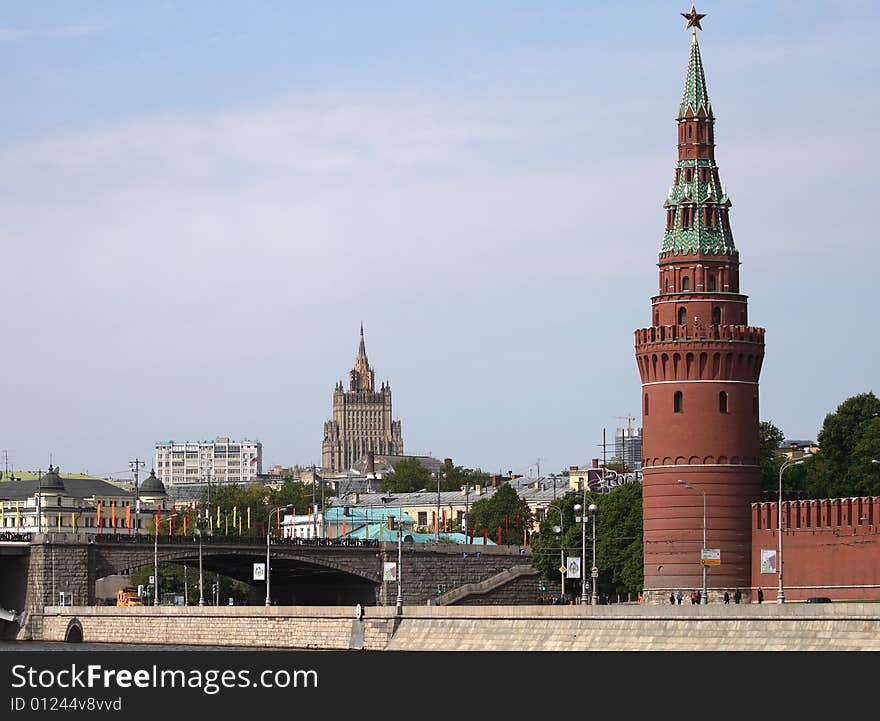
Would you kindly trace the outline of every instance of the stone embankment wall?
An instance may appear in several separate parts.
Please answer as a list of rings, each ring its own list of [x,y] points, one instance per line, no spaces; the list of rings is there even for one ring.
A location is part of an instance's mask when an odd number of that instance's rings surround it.
[[[337,649],[362,648],[366,650],[380,650],[386,647],[395,627],[397,616],[394,608],[369,608],[369,616],[358,621],[354,607],[180,607],[176,606],[140,607],[100,607],[46,607],[39,623],[34,624],[33,640],[64,641],[72,625],[80,625],[83,642],[93,643],[212,646],[244,646],[258,648]]]
[[[359,621],[352,607],[129,607],[46,607],[33,640],[63,641],[72,626],[80,625],[84,642],[289,648],[389,650],[534,650],[538,651],[635,650],[653,651],[688,650],[880,651],[880,609],[875,603],[779,604],[757,604],[661,607],[640,605],[598,606],[404,606],[399,617],[394,607],[366,607]]]

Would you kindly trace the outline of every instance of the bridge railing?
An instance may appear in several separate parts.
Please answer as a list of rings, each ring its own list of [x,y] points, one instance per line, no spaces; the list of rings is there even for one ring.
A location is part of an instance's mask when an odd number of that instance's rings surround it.
[[[173,545],[186,546],[191,546],[198,543],[197,537],[176,535],[168,536],[159,535],[158,540],[151,535],[95,534],[94,542],[121,545],[145,545],[150,546],[157,542],[163,546]],[[270,537],[270,546],[300,546],[315,547],[322,546],[345,547],[379,547],[380,539],[340,538],[282,538]],[[202,535],[202,541],[204,545],[265,545],[265,538],[257,537],[224,536],[216,535]]]
[[[31,539],[31,532],[19,532],[5,531],[0,533],[0,542],[29,542]]]

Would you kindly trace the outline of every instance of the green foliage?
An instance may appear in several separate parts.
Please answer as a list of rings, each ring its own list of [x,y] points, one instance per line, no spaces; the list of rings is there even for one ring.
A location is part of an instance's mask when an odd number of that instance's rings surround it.
[[[432,475],[429,469],[425,467],[415,458],[408,458],[400,461],[395,467],[393,471],[385,475],[382,482],[382,488],[384,492],[399,493],[414,492],[424,489],[436,488],[436,480]]]
[[[872,495],[880,495],[880,465],[871,463],[873,459],[880,459],[880,399],[870,392],[850,397],[838,406],[836,411],[827,415],[817,439],[820,449],[819,453],[805,465],[804,487],[810,498],[827,498]]]
[[[184,566],[172,563],[159,563],[159,577],[161,594],[172,593],[184,595]],[[229,596],[234,598],[236,605],[246,604],[248,599],[249,586],[245,583],[220,575],[220,605],[227,605]],[[152,605],[152,590],[149,586],[149,576],[154,575],[154,565],[148,564],[131,571],[130,576],[131,585],[135,587],[142,584],[147,592],[146,604]],[[190,565],[186,572],[186,593],[189,605],[197,605],[199,599],[198,578],[198,565]],[[203,579],[205,603],[209,605],[213,604],[213,584],[217,578],[217,574],[212,572],[203,572]]]
[[[627,483],[605,494],[587,492],[586,505],[594,503],[599,507],[596,516],[596,559],[599,570],[598,593],[636,593],[642,589],[644,580],[643,573],[642,489],[641,483]],[[548,589],[558,589],[561,576],[559,569],[563,556],[581,556],[583,540],[586,546],[586,559],[582,559],[582,568],[589,572],[592,560],[592,519],[585,513],[587,525],[583,537],[581,524],[575,522],[574,504],[584,502],[582,493],[571,491],[550,504],[538,532],[532,535],[530,542],[534,567],[541,571],[548,580]],[[580,579],[566,581],[566,591],[570,594],[580,594]],[[559,538],[552,528],[560,525],[560,516],[562,520],[563,537]]]
[[[446,461],[442,470],[441,485],[441,491],[457,491],[463,486],[467,484],[473,487],[475,485],[487,485],[489,478],[489,474],[484,472],[480,469],[470,469],[453,465],[451,461]],[[436,489],[436,478],[433,484]]]
[[[507,484],[502,484],[491,497],[478,500],[469,508],[468,527],[473,529],[476,536],[482,535],[485,529],[490,540],[497,541],[497,529],[502,528],[502,543],[521,545],[524,537],[523,530],[532,527],[532,514],[527,502],[519,496],[515,490]]]
[[[771,422],[761,421],[759,425],[759,461],[761,468],[761,490],[772,490],[778,487],[778,475],[779,467],[785,459],[778,451],[781,444],[785,438],[784,432]]]

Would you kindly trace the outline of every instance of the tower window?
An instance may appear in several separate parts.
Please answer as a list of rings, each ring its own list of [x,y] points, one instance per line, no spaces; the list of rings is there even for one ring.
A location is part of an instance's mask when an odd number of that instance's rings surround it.
[[[685,275],[682,279],[682,290],[685,291],[689,291],[690,289],[689,277]]]
[[[686,325],[687,319],[687,313],[685,307],[681,307],[678,311],[678,325],[682,326]]]
[[[721,324],[721,310],[719,306],[714,306],[712,313],[712,325],[717,326]]]
[[[692,168],[686,168],[685,171],[685,178],[688,183],[692,182],[693,177],[693,173]]]
[[[649,397],[647,393],[644,396],[644,414],[645,416],[649,415]]]
[[[728,413],[728,395],[726,391],[721,391],[719,394],[719,411],[722,413]]]
[[[703,127],[702,125],[698,125],[698,137],[701,141],[703,138],[704,132]]]
[[[714,274],[709,276],[708,281],[708,288],[709,292],[716,291],[716,278]]]
[[[687,127],[687,133],[688,139],[692,139],[693,135],[693,126],[689,124]]]
[[[674,413],[683,413],[683,395],[681,391],[676,391],[674,395]]]

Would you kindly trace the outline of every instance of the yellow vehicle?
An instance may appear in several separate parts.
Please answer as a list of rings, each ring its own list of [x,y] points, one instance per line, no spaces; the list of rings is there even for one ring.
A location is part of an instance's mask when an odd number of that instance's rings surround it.
[[[138,593],[136,588],[132,587],[120,587],[117,593],[117,606],[143,606],[143,602]]]

